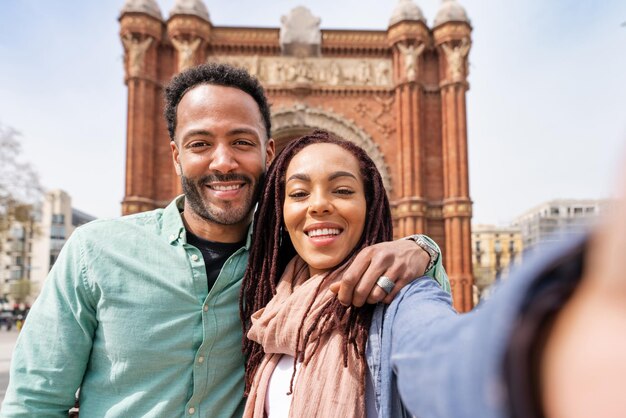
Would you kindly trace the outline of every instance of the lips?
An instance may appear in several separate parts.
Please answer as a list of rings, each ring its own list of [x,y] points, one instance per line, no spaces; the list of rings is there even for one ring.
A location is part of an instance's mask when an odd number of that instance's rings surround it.
[[[306,226],[303,231],[309,238],[315,239],[328,238],[332,238],[337,236],[342,233],[344,229],[336,223],[332,222],[319,222]]]
[[[243,187],[245,185],[242,183],[240,184],[232,184],[228,185],[220,184],[209,184],[206,186],[213,190],[220,191],[230,191],[239,189]]]
[[[338,235],[342,232],[340,229],[336,228],[321,228],[319,229],[313,229],[305,232],[307,236],[311,237],[311,238],[315,237],[328,236],[334,236]]]

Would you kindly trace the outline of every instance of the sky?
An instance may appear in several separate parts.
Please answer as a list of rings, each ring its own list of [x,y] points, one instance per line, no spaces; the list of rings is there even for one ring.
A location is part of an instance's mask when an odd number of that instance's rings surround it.
[[[557,198],[603,198],[611,195],[612,181],[626,153],[626,24],[626,0],[508,0],[504,1],[460,0],[471,20],[473,45],[470,54],[470,89],[467,96],[470,194],[474,204],[474,223],[505,224],[540,202]],[[123,83],[123,49],[119,37],[119,13],[125,0],[88,1],[80,0],[0,0],[0,123],[20,130],[24,160],[33,163],[46,189],[64,188],[73,198],[73,207],[98,217],[119,216],[124,190],[127,91]],[[213,25],[279,27],[281,17],[300,4],[321,18],[322,29],[385,29],[397,0],[205,0]],[[430,25],[433,21],[441,0],[417,0]],[[158,0],[166,18],[175,0]]]

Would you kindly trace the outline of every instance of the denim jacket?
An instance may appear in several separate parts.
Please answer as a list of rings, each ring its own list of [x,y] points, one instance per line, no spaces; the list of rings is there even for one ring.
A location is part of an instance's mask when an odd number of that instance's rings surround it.
[[[366,358],[369,369],[369,376],[372,390],[367,395],[374,395],[378,418],[401,418],[413,416],[403,407],[396,383],[396,377],[391,365],[392,345],[392,333],[404,333],[410,329],[418,328],[433,321],[442,316],[449,316],[455,314],[450,293],[443,290],[438,283],[430,277],[424,276],[404,288],[396,297],[390,305],[380,304],[375,308],[369,332],[368,343],[366,347]],[[420,315],[413,320],[394,321],[401,303],[410,305],[421,304]]]
[[[447,309],[453,312],[449,281],[442,263],[442,257],[439,257],[434,266],[427,272],[425,276],[404,287],[389,306],[380,302],[375,309],[369,331],[369,335],[365,353],[369,371],[367,378],[369,379],[367,396],[373,396],[377,414],[368,411],[367,416],[377,416],[381,418],[387,418],[410,417],[411,415],[403,406],[399,396],[391,363],[391,349],[392,325],[394,332],[403,332],[404,327],[415,327],[430,321],[427,309],[421,318],[416,318],[415,323],[411,322],[394,324],[394,320],[400,303],[413,304],[420,298],[422,303],[429,299],[428,306]],[[432,288],[433,292],[423,295],[420,291],[424,287]],[[428,237],[422,236],[436,247],[438,245]],[[438,312],[433,311],[431,315],[437,315]],[[371,402],[367,402],[366,406],[370,406]]]

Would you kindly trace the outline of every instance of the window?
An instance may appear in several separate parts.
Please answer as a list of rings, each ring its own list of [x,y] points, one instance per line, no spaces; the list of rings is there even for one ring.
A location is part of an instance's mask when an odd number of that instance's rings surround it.
[[[64,240],[65,238],[65,227],[62,225],[57,225],[53,224],[51,227],[51,232],[50,237],[53,239],[59,239]]]
[[[58,254],[56,253],[51,253],[50,255],[49,262],[50,260],[49,267],[51,269],[56,261],[57,257],[58,259]]]
[[[18,239],[23,239],[25,235],[24,232],[24,228],[16,225],[11,230],[11,237]]]
[[[559,215],[559,208],[557,207],[551,207],[550,210],[550,214],[553,215]]]
[[[53,214],[52,217],[52,223],[55,224],[64,224],[64,214]]]

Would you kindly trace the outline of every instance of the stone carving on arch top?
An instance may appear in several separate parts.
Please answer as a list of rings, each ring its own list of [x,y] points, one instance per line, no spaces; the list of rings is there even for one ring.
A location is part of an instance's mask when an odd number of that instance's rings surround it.
[[[249,73],[257,77],[266,88],[287,88],[291,85],[295,86],[304,84],[313,86],[350,87],[380,87],[388,89],[393,88],[392,71],[392,60],[384,58],[304,58],[284,56],[276,57],[253,55],[255,56],[212,56],[208,58],[209,62],[225,63],[246,69]]]
[[[135,78],[141,74],[144,64],[144,57],[146,53],[153,41],[153,38],[149,36],[142,37],[142,35],[128,33],[121,38],[127,55],[128,75]]]
[[[298,104],[292,107],[278,109],[272,112],[272,137],[276,140],[277,149],[281,150],[291,139],[316,129],[326,130],[354,143],[363,148],[374,162],[380,172],[388,195],[390,195],[392,188],[391,178],[383,155],[378,146],[370,136],[352,121],[331,111],[318,108],[312,108],[302,104]]]

